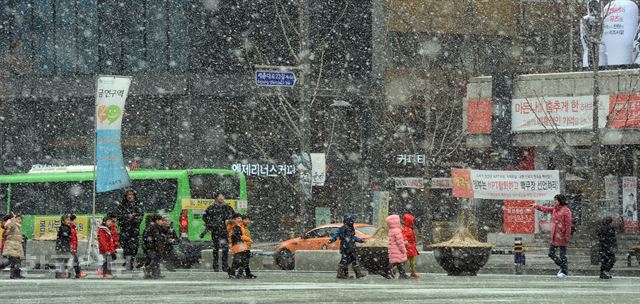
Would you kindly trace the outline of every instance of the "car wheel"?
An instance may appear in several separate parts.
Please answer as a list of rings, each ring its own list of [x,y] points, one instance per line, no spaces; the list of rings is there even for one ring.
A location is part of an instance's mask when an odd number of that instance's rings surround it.
[[[283,270],[293,270],[295,266],[295,259],[293,253],[286,249],[284,249],[279,252],[279,256],[277,260],[278,266]]]
[[[326,244],[322,246],[322,250],[327,250],[328,248]]]

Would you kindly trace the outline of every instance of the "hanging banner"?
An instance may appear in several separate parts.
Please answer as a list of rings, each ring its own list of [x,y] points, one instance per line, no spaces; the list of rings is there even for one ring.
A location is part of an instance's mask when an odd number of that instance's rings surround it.
[[[533,203],[533,201],[519,200],[518,201],[504,200],[504,220],[503,227],[504,233],[513,234],[530,234],[534,233],[535,217],[534,209],[529,206]]]
[[[129,178],[124,164],[121,143],[121,126],[125,103],[131,81],[131,77],[119,76],[99,76],[97,81],[96,104],[96,116],[97,120],[96,125],[96,192],[105,192],[126,187],[130,184]]]
[[[637,208],[637,177],[623,177],[622,183],[623,203],[623,214],[624,226],[625,232],[637,232],[639,227]]]
[[[326,177],[326,157],[324,153],[310,153],[312,173],[312,186],[324,186],[325,181]]]
[[[493,111],[492,106],[492,101],[489,97],[485,99],[469,99],[467,102],[467,131],[472,134],[477,133],[483,133],[487,134],[491,133],[492,125],[492,115]]]
[[[505,200],[552,200],[555,195],[560,193],[559,171],[555,170],[519,171],[503,171],[460,169],[451,169],[453,184],[452,192],[454,197]]]
[[[600,65],[606,65],[610,66],[617,65],[628,65],[633,63],[635,58],[632,57],[636,31],[638,27],[638,6],[632,0],[615,0],[608,3],[605,7],[603,13],[602,36],[600,50],[604,56],[604,60],[600,60]]]
[[[593,96],[571,96],[549,97],[546,96],[542,97],[537,97],[513,99],[511,111],[512,115],[512,132],[553,130],[555,129],[566,130],[592,129],[593,113]],[[599,95],[599,128],[604,128],[609,108],[609,95]]]
[[[424,182],[423,178],[394,178],[395,184],[395,188],[397,189],[404,188],[423,189],[424,187]]]
[[[640,128],[640,93],[620,93],[622,94],[610,95],[609,100],[609,128],[622,129],[633,128],[635,129]]]

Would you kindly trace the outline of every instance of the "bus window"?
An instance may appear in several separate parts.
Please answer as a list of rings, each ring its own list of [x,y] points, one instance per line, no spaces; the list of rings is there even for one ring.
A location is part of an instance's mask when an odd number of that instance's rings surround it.
[[[8,185],[6,184],[0,184],[0,214],[4,215],[5,214],[7,213],[8,193]]]
[[[18,214],[58,214],[67,213],[84,214],[91,213],[92,197],[92,182],[46,182],[44,183],[22,183],[12,184],[11,189],[11,210]]]
[[[147,213],[164,212],[169,212],[173,210],[176,204],[177,198],[178,183],[177,180],[171,179],[159,179],[155,180],[132,180],[132,187],[137,193],[138,198],[141,202],[143,206],[143,211]]]
[[[92,214],[93,205],[93,182],[88,180],[83,182],[61,182],[27,183],[12,184],[11,201],[11,209],[18,214],[37,214],[46,215],[67,213],[82,214]],[[156,212],[163,211],[167,212],[172,211],[176,203],[177,191],[177,180],[162,179],[160,180],[132,180],[132,188],[136,190],[143,207],[143,212]],[[113,212],[122,199],[124,189],[107,192],[96,193],[96,213],[103,214]]]
[[[221,192],[227,199],[236,199],[240,197],[240,181],[238,177],[234,175],[212,174],[200,174],[190,176],[191,197],[195,199],[214,199],[215,192]]]

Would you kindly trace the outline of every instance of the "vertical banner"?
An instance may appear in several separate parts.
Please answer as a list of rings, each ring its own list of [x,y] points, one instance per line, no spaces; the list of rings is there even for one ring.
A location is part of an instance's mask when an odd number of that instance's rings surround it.
[[[324,186],[326,177],[326,157],[324,153],[311,153],[310,156],[311,160],[312,176],[312,186]]]
[[[612,216],[614,217],[619,216],[619,207],[620,209],[619,200],[619,191],[618,176],[608,175],[604,177],[605,189],[605,208],[603,216]]]
[[[372,225],[377,227],[381,227],[383,221],[385,221],[388,214],[389,205],[390,193],[386,191],[373,191],[373,203],[372,201],[373,208],[373,212]]]
[[[96,162],[96,192],[104,192],[122,188],[130,184],[129,178],[124,164],[121,143],[121,126],[125,103],[131,81],[131,77],[119,76],[99,76],[97,81],[96,104]]]
[[[534,201],[520,200],[513,201],[509,200],[504,200],[504,222],[503,227],[504,233],[511,234],[534,234],[535,214],[533,208],[529,207]]]
[[[637,232],[639,227],[638,223],[637,202],[637,177],[623,177],[622,183],[623,203],[623,214],[624,226],[625,232]]]

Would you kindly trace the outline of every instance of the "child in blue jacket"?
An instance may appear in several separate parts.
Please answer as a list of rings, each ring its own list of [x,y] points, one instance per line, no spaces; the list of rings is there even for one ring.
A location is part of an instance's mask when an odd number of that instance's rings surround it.
[[[355,229],[354,227],[355,217],[351,215],[344,216],[344,224],[328,242],[332,243],[340,239],[340,247],[341,259],[338,266],[337,273],[337,279],[349,279],[348,270],[348,265],[351,263],[357,278],[361,278],[365,276],[361,271],[358,263],[358,259],[355,242],[364,243],[365,240],[355,235]]]

